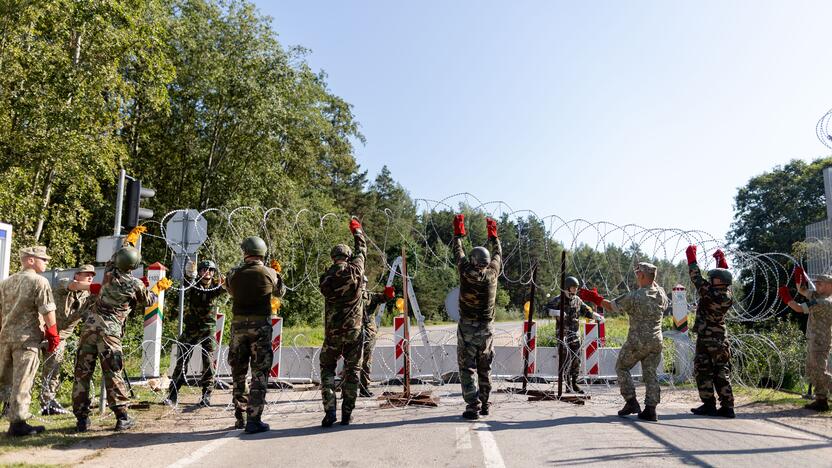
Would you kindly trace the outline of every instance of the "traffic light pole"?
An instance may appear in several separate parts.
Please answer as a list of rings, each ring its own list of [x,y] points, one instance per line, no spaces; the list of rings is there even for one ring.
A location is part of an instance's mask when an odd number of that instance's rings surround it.
[[[123,168],[119,172],[119,178],[117,184],[117,189],[115,211],[114,231],[112,235],[116,236],[120,235],[122,218],[124,192],[125,188],[126,172]]]

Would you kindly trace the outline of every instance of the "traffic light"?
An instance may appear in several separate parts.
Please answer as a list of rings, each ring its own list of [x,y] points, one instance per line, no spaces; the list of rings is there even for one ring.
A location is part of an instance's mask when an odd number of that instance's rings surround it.
[[[152,210],[140,207],[142,200],[150,198],[155,195],[155,190],[142,186],[141,180],[128,178],[126,189],[122,223],[123,227],[130,229],[137,226],[141,220],[151,218],[154,214]]]

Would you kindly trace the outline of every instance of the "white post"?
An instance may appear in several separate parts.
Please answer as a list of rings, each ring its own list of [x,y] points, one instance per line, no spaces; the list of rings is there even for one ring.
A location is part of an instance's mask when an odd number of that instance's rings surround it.
[[[164,303],[164,290],[158,294],[157,302],[146,307],[144,313],[144,336],[142,348],[142,373],[144,378],[156,378],[160,376],[162,326],[164,317],[163,309]],[[151,288],[160,280],[166,276],[166,268],[157,262],[148,267],[147,277]]]

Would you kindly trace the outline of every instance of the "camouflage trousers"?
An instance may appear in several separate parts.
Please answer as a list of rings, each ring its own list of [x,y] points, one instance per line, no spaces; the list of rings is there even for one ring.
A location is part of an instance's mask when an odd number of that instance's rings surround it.
[[[457,356],[462,394],[468,408],[477,408],[480,404],[487,405],[492,386],[491,375],[491,365],[494,357],[493,346],[493,322],[480,322],[461,319],[458,325],[457,342]],[[477,380],[473,379],[476,372]]]
[[[621,394],[626,401],[636,397],[634,382],[630,371],[637,363],[641,362],[642,374],[642,379],[646,387],[646,394],[644,404],[648,406],[657,406],[660,402],[660,388],[657,376],[657,369],[660,362],[662,350],[662,341],[654,341],[638,342],[627,340],[620,351],[616,363],[616,371]]]
[[[212,329],[192,330],[186,330],[178,337],[178,351],[177,358],[172,378],[174,385],[178,388],[186,383],[186,376],[189,362],[193,354],[197,350],[196,345],[201,345],[202,374],[199,382],[204,392],[211,394],[215,379],[214,359],[215,343],[214,333]]]
[[[339,357],[344,356],[344,381],[341,386],[342,392],[342,414],[349,414],[354,410],[360,377],[360,367],[362,359],[363,344],[361,338],[361,330],[340,331],[336,334],[327,334],[321,349],[320,356],[321,388],[324,411],[334,411],[337,407],[336,396],[335,373]]]
[[[66,341],[61,341],[58,347],[53,353],[49,353],[44,350],[43,361],[41,375],[41,387],[40,400],[42,407],[48,404],[55,398],[60,386],[62,365],[65,359],[66,345]]]
[[[102,372],[108,405],[114,411],[126,407],[129,401],[126,385],[122,375],[123,367],[123,358],[121,337],[109,335],[102,330],[83,330],[80,338],[76,357],[72,395],[73,412],[78,419],[89,417],[91,400],[90,393],[91,382],[96,366],[97,359],[101,361]]]
[[[37,373],[39,362],[39,342],[31,340],[23,343],[0,343],[0,388],[2,392],[2,401],[8,402],[7,417],[10,422],[26,421],[32,415],[29,411],[31,400],[31,392]]]
[[[231,341],[228,360],[231,367],[233,386],[232,398],[235,410],[246,413],[249,418],[260,418],[264,409],[269,375],[273,358],[273,351],[271,345],[272,328],[269,317],[258,319],[234,321],[231,328]],[[251,373],[251,380],[248,395],[246,391],[246,377],[250,369]]]
[[[832,387],[832,376],[827,367],[830,350],[830,330],[825,330],[821,331],[813,330],[809,337],[807,349],[806,374],[808,379],[813,386],[816,398],[821,399],[827,398],[830,387]]]
[[[567,366],[567,374],[570,379],[576,380],[579,374],[580,369],[580,365],[582,361],[581,350],[581,341],[576,335],[565,337],[566,345],[566,350],[565,362]]]
[[[363,339],[361,364],[360,383],[361,387],[365,389],[369,389],[372,364],[372,355],[376,340],[377,332],[374,326],[365,325],[363,328],[363,332],[362,341]]]
[[[731,383],[731,350],[727,341],[719,342],[709,342],[702,340],[697,340],[694,361],[694,372],[700,398],[703,402],[714,401],[714,390],[719,398],[721,406],[728,408],[734,408],[734,398]]]

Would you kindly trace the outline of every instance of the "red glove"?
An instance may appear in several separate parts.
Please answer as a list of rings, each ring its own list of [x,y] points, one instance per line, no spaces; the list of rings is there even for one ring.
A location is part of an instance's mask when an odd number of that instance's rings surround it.
[[[360,223],[357,219],[353,218],[354,219],[351,219],[349,224],[349,228],[354,235],[358,232],[361,231],[362,227]]]
[[[685,252],[687,259],[687,261],[689,265],[697,262],[696,257],[697,248],[696,245],[689,245],[686,250]]]
[[[100,292],[102,285],[99,283],[91,283],[89,287],[89,290],[92,295],[98,295]]]
[[[453,223],[454,235],[457,236],[465,236],[466,232],[464,222],[464,214],[459,214],[454,217]]]
[[[727,269],[728,267],[727,261],[725,260],[725,256],[724,252],[720,249],[718,249],[713,253],[713,258],[715,258],[717,263],[717,267],[720,268]]]
[[[46,328],[44,334],[46,339],[48,343],[47,352],[50,353],[54,352],[60,344],[60,337],[58,334],[57,324],[54,324],[50,327]]]
[[[147,277],[146,276],[142,276],[140,279],[145,286],[145,287],[149,287],[149,281]]]
[[[789,290],[786,286],[783,286],[778,289],[778,295],[783,302],[787,304],[792,301],[794,300],[794,299]]]
[[[487,232],[489,238],[496,238],[498,237],[497,230],[497,224],[495,220],[491,218],[486,218],[486,222]]]
[[[796,266],[793,271],[792,275],[795,283],[798,286],[802,285],[805,280],[805,273],[802,267],[798,266]]]
[[[580,299],[586,302],[590,302],[599,307],[604,300],[604,297],[597,293],[597,288],[593,288],[592,290],[582,288],[578,290],[578,295]]]
[[[392,300],[395,296],[395,290],[392,286],[388,286],[384,288],[384,293],[385,297],[389,300]]]

